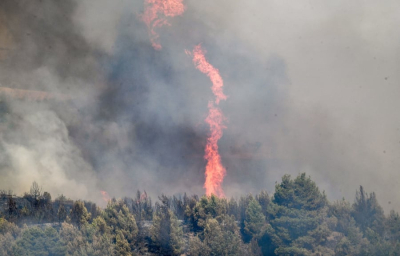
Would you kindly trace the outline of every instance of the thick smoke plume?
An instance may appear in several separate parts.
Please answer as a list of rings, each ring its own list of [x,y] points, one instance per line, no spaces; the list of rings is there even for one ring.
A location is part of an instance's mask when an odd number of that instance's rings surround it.
[[[399,67],[398,1],[375,2],[353,1],[320,2],[314,1],[292,3],[255,0],[251,1],[186,1],[186,12],[168,20],[171,25],[156,30],[159,36],[155,39],[164,49],[156,52],[149,38],[148,29],[142,18],[146,7],[142,0],[22,1],[1,0],[0,8],[0,87],[64,95],[68,100],[29,100],[2,94],[0,108],[0,187],[20,193],[27,191],[34,180],[55,196],[63,193],[72,198],[86,198],[102,202],[101,191],[107,191],[112,196],[132,195],[137,189],[145,189],[151,195],[163,193],[203,193],[205,159],[203,155],[209,129],[204,121],[211,92],[206,85],[209,79],[194,68],[190,58],[182,51],[200,43],[207,49],[209,61],[219,70],[226,86],[225,94],[230,98],[220,107],[230,123],[218,145],[222,161],[228,172],[223,184],[225,194],[229,196],[266,189],[272,193],[276,181],[285,173],[295,174],[305,171],[336,199],[343,197],[352,200],[359,185],[375,192],[385,208],[400,208],[399,198],[392,192],[399,180],[400,122],[396,111],[399,107]]]

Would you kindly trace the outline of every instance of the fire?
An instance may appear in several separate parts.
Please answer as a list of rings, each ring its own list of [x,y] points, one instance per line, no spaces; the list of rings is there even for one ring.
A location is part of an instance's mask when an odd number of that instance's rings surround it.
[[[102,199],[107,203],[112,199],[110,197],[106,191],[100,191],[102,195]]]
[[[156,28],[161,27],[165,25],[170,25],[167,20],[169,17],[173,17],[184,14],[185,8],[182,0],[145,0],[145,10],[141,17],[142,21],[147,25],[149,32],[150,40],[154,49],[159,50],[163,47],[161,45],[158,41],[159,36],[155,30]]]
[[[202,49],[201,45],[197,45],[194,49],[193,54],[193,61],[197,69],[208,76],[213,84],[212,89],[213,92],[216,97],[215,102],[218,106],[220,100],[226,100],[227,96],[223,94],[222,88],[223,90],[223,80],[219,73],[219,70],[215,68],[206,60],[205,55],[206,52]]]
[[[208,62],[205,57],[205,52],[201,45],[197,45],[192,52],[186,52],[193,56],[193,62],[197,69],[208,76],[212,83],[212,91],[215,96],[215,100],[208,103],[209,114],[205,120],[210,127],[210,134],[207,140],[204,157],[207,161],[205,173],[206,178],[204,186],[207,195],[214,194],[223,198],[224,193],[221,187],[226,171],[225,167],[221,164],[221,157],[218,151],[218,140],[222,137],[224,128],[226,128],[223,123],[226,119],[218,106],[221,100],[226,100],[227,96],[223,92],[223,80],[219,73],[219,71]],[[155,30],[157,28],[165,25],[169,25],[167,18],[184,14],[185,8],[182,0],[145,0],[145,10],[141,17],[142,21],[147,25],[149,32],[150,40],[154,49],[159,50],[163,47],[158,41],[159,36]]]
[[[135,202],[138,204],[141,202],[146,200],[147,198],[147,194],[145,190],[140,196],[140,198]]]
[[[202,45],[197,45],[194,49],[192,54],[193,58],[193,62],[197,69],[208,76],[212,83],[212,90],[215,97],[215,101],[209,101],[208,106],[209,112],[207,117],[205,120],[210,127],[210,134],[207,140],[207,144],[205,150],[205,158],[207,162],[205,173],[206,178],[204,186],[206,190],[206,195],[214,194],[223,198],[224,193],[221,187],[226,171],[225,167],[221,164],[221,157],[218,151],[218,140],[222,137],[224,128],[227,128],[224,124],[225,118],[220,108],[217,107],[222,99],[226,101],[227,97],[223,92],[223,80],[219,73],[219,71],[208,62],[205,57],[205,52],[201,46]]]

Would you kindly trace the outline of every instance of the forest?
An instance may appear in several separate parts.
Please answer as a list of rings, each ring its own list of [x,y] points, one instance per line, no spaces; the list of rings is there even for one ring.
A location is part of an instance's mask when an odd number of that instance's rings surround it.
[[[271,195],[264,191],[254,195],[244,195],[239,198],[219,198],[215,196],[179,195],[172,196],[160,195],[154,204],[146,192],[137,191],[135,196],[109,200],[107,207],[103,209],[91,202],[82,200],[74,201],[63,195],[53,199],[50,193],[42,191],[40,185],[34,182],[29,191],[20,196],[13,195],[12,191],[0,191],[1,212],[0,217],[0,255],[188,255],[197,256],[226,255],[400,255],[400,218],[398,213],[393,210],[385,214],[378,202],[375,193],[367,193],[362,186],[355,188],[355,197],[353,203],[345,200],[329,201],[325,192],[321,192],[316,183],[304,172],[294,178],[289,175],[284,175],[281,181],[275,185],[275,192]]]

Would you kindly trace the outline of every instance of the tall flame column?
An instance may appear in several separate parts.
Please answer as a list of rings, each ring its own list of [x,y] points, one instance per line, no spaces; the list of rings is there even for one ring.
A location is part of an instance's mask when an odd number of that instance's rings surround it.
[[[207,118],[204,120],[209,124],[210,130],[210,134],[207,140],[207,144],[205,150],[205,158],[207,162],[205,173],[205,182],[204,187],[206,190],[206,195],[214,194],[220,197],[224,197],[224,193],[221,186],[226,173],[226,169],[221,162],[221,157],[218,150],[218,142],[223,134],[223,129],[227,127],[224,124],[225,118],[221,110],[218,106],[221,100],[226,100],[227,96],[223,92],[223,80],[220,75],[218,70],[207,61],[205,57],[205,52],[201,46],[202,45],[197,45],[193,51],[193,62],[197,69],[208,76],[212,83],[212,91],[215,96],[215,101],[209,101],[208,106],[209,112]]]

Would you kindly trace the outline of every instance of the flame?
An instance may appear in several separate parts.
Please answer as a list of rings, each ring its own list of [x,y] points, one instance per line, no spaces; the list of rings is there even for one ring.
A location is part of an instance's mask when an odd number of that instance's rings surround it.
[[[220,197],[224,197],[224,193],[221,187],[226,171],[225,167],[221,164],[221,157],[218,151],[218,140],[223,136],[223,131],[226,127],[224,124],[225,118],[220,108],[217,107],[221,100],[226,100],[227,96],[223,92],[223,80],[220,75],[218,70],[207,61],[205,57],[205,52],[201,46],[202,45],[196,45],[192,54],[193,58],[193,62],[197,69],[208,76],[212,83],[212,91],[215,96],[215,101],[209,101],[208,106],[209,112],[207,117],[205,120],[210,127],[210,134],[207,140],[207,144],[205,148],[205,155],[204,157],[207,161],[205,173],[206,178],[204,186],[207,196],[214,194]]]
[[[102,195],[102,198],[107,204],[111,199],[109,195],[106,191],[100,191]]]
[[[140,198],[135,202],[138,204],[141,202],[146,200],[147,198],[147,194],[145,190],[140,196]]]
[[[208,62],[205,57],[205,50],[203,50],[201,45],[196,45],[193,51],[193,61],[197,69],[208,76],[213,84],[212,89],[213,92],[216,97],[215,102],[218,106],[220,100],[226,100],[227,96],[223,94],[222,88],[223,90],[223,80],[219,74],[219,70],[215,68],[209,63]]]
[[[141,20],[147,25],[149,32],[150,40],[154,49],[159,50],[163,47],[161,45],[158,41],[159,36],[155,30],[156,28],[161,27],[165,25],[169,25],[167,18],[169,17],[173,17],[184,14],[185,8],[182,0],[145,0],[145,9],[144,14],[141,15]]]
[[[140,201],[143,201],[147,199],[147,194],[145,190],[141,195],[140,197]]]
[[[223,80],[219,73],[218,69],[214,68],[205,58],[205,52],[201,45],[197,45],[192,52],[186,51],[187,54],[192,55],[194,64],[198,70],[207,75],[210,79],[212,83],[212,91],[215,96],[215,100],[208,103],[209,114],[205,120],[210,126],[210,134],[207,140],[204,157],[207,161],[205,173],[206,177],[204,187],[208,196],[213,194],[224,198],[224,193],[221,187],[226,171],[225,167],[221,164],[221,157],[218,151],[218,140],[222,137],[224,128],[226,128],[223,123],[226,119],[221,110],[217,107],[222,99],[226,101],[227,97],[223,92]],[[158,41],[159,36],[154,29],[165,25],[169,25],[167,18],[181,15],[185,12],[185,7],[182,0],[145,0],[145,10],[141,17],[142,21],[147,25],[149,32],[150,40],[154,49],[159,50],[163,47]]]

